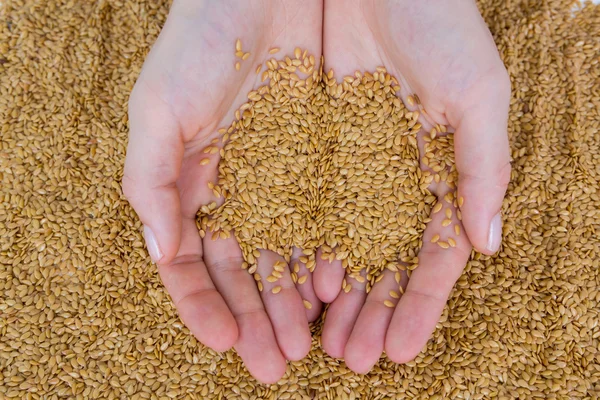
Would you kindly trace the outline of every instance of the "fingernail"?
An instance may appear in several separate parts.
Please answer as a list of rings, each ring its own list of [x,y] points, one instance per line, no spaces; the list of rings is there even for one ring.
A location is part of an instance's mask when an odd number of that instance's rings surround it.
[[[486,249],[491,252],[496,252],[499,248],[501,242],[502,236],[502,221],[500,212],[494,216],[490,224]]]
[[[164,256],[160,249],[155,235],[151,229],[148,226],[144,225],[144,230],[143,230],[146,243],[148,250],[153,262],[158,262]]]

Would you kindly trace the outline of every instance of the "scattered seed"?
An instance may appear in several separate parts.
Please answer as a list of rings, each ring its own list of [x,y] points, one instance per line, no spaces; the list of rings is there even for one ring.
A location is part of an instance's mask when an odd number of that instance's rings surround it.
[[[445,214],[447,219],[451,219],[452,217],[452,210],[449,208],[448,207],[445,211]]]
[[[279,293],[282,289],[282,287],[280,286],[276,286],[272,288],[271,292],[274,294],[275,294]]]
[[[395,305],[392,301],[388,300],[386,300],[382,303],[387,307],[390,308],[394,308],[395,306]]]

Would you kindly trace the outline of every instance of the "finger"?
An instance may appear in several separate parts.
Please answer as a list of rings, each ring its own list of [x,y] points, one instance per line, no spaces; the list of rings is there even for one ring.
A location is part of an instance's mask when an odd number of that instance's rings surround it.
[[[202,244],[194,220],[186,219],[183,225],[183,238],[179,253],[169,264],[159,264],[158,268],[161,279],[172,299],[182,320],[199,341],[217,351],[225,351],[234,345],[238,336],[238,331],[236,323],[225,302],[213,284],[202,258]]]
[[[477,250],[486,254],[493,254],[499,249],[502,233],[502,221],[500,213],[504,196],[510,179],[510,152],[507,131],[508,110],[510,98],[510,84],[504,70],[477,86],[476,91],[468,96],[474,100],[472,104],[464,103],[460,110],[449,116],[449,122],[456,128],[455,141],[455,153],[456,163],[459,174],[459,194],[465,201],[461,207],[463,214],[463,223],[470,240]]]
[[[344,358],[348,367],[356,373],[365,374],[377,363],[384,349],[385,335],[400,295],[399,282],[396,281],[394,272],[387,270],[383,274],[381,280],[375,284],[369,293],[356,321],[344,352]]]
[[[232,237],[225,239],[211,240],[212,233],[207,232],[204,240],[205,254],[205,261],[215,285],[227,303],[237,323],[240,335],[234,347],[250,372],[256,379],[264,383],[273,383],[277,381],[284,375],[286,368],[286,361],[278,346],[270,320],[265,310],[254,281],[251,275],[241,267],[242,261],[242,255],[239,246]]]
[[[325,303],[332,303],[336,298],[340,292],[345,274],[345,270],[342,266],[342,262],[335,259],[332,261],[322,259],[322,251],[319,249],[316,256],[316,266],[313,275],[313,284],[315,292],[320,300]]]
[[[303,300],[306,311],[307,318],[309,322],[315,321],[320,315],[322,304],[315,292],[313,286],[313,275],[307,268],[305,263],[300,260],[304,256],[301,249],[294,248],[290,262],[290,269],[293,281],[295,282],[296,288]]]
[[[180,171],[184,149],[177,122],[166,106],[149,91],[145,89],[141,80],[132,93],[129,105],[130,132],[123,178],[123,191],[144,225],[144,235],[149,252],[154,262],[166,264],[170,263],[178,252],[181,238],[182,220],[180,209],[180,199],[176,184]]]
[[[283,258],[274,252],[264,250],[260,250],[260,255],[257,262],[258,266],[257,271],[261,277],[263,288],[260,294],[272,324],[280,349],[288,360],[300,360],[307,355],[311,345],[311,336],[305,309],[302,299],[293,282],[287,264]]]
[[[425,345],[437,323],[452,289],[455,283],[460,276],[470,255],[471,247],[469,240],[462,231],[462,227],[454,212],[450,219],[452,223],[446,227],[442,227],[442,221],[449,218],[445,211],[453,205],[440,198],[444,205],[443,209],[434,214],[424,233],[424,243],[419,255],[419,265],[410,275],[408,285],[394,312],[385,340],[385,350],[390,359],[399,363],[403,363],[413,359]]]
[[[344,288],[330,305],[327,311],[323,328],[322,337],[322,346],[326,353],[335,358],[343,358],[346,346],[354,325],[366,298],[366,282],[359,282],[352,278],[346,277],[345,280]]]

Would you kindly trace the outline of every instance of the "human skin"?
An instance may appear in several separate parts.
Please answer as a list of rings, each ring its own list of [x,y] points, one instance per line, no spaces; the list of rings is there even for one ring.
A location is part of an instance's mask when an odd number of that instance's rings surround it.
[[[366,0],[325,0],[323,49],[326,70],[333,69],[338,80],[358,70],[370,72],[383,65],[401,84],[400,97],[406,99],[409,94],[417,94],[427,114],[419,119],[424,128],[420,136],[437,124],[447,125],[454,134],[456,164],[459,174],[458,195],[464,198],[461,223],[453,210],[454,224],[460,224],[463,234],[456,238],[456,248],[444,249],[429,241],[436,234],[444,235],[442,225],[443,213],[432,215],[433,220],[427,226],[419,256],[419,265],[409,278],[405,274],[401,280],[405,291],[395,308],[384,307],[383,301],[390,300],[389,291],[398,287],[390,272],[366,295],[363,285],[353,281],[350,293],[339,292],[344,270],[335,266],[317,266],[313,279],[317,294],[322,301],[331,303],[326,317],[322,338],[323,347],[332,357],[343,357],[350,368],[364,374],[376,363],[384,350],[389,358],[400,363],[410,361],[422,350],[435,327],[454,284],[464,269],[472,248],[486,254],[493,254],[499,249],[501,238],[501,205],[509,181],[511,168],[507,129],[508,110],[510,98],[510,82],[492,37],[474,2],[470,0],[394,1]],[[451,188],[438,184],[431,187],[432,192],[441,199]]]
[[[218,1],[176,0],[161,33],[146,60],[129,102],[130,132],[122,189],[144,225],[144,235],[151,258],[157,265],[160,276],[186,326],[204,344],[220,352],[234,347],[251,373],[259,380],[266,383],[276,382],[286,371],[286,360],[299,360],[308,353],[311,343],[308,321],[319,317],[321,305],[312,288],[311,275],[304,285],[295,286],[287,269],[279,283],[284,289],[275,296],[265,279],[275,261],[283,259],[273,252],[261,251],[257,272],[262,275],[266,290],[259,292],[252,276],[241,268],[242,254],[234,238],[212,241],[209,234],[202,240],[195,223],[196,213],[200,206],[217,200],[206,183],[217,181],[218,154],[212,155],[207,165],[200,165],[200,159],[208,157],[203,151],[218,135],[217,129],[232,124],[235,110],[245,102],[247,93],[261,84],[255,68],[269,57],[268,49],[279,46],[282,54],[293,54],[295,46],[317,55],[321,54],[322,15],[323,4],[319,1],[288,0],[284,2],[236,0]],[[249,58],[241,62],[239,72],[235,68],[235,42],[241,37],[243,52],[250,52]],[[311,310],[305,310],[303,298],[314,304]]]
[[[201,342],[220,352],[234,346],[250,371],[260,382],[275,382],[285,373],[286,361],[304,358],[310,347],[309,321],[319,317],[322,302],[332,302],[327,314],[322,341],[325,350],[334,357],[344,357],[349,367],[358,372],[367,372],[385,350],[392,360],[405,363],[421,351],[439,318],[451,289],[463,270],[472,246],[485,254],[493,254],[500,245],[501,222],[499,212],[510,174],[509,152],[506,130],[510,84],[492,39],[474,3],[462,0],[421,2],[364,0],[288,1],[283,2],[231,0],[219,2],[176,0],[161,34],[148,57],[130,99],[130,135],[122,189],[142,221],[148,250],[185,324]],[[206,184],[217,180],[218,155],[212,156],[209,165],[199,165],[205,149],[217,135],[217,128],[229,126],[235,110],[246,100],[246,93],[261,84],[254,69],[265,60],[271,47],[279,47],[283,53],[291,54],[296,46],[326,57],[326,69],[333,68],[338,79],[357,70],[372,70],[382,65],[402,82],[401,98],[416,92],[429,115],[421,121],[426,128],[437,122],[455,129],[456,159],[460,175],[459,192],[465,199],[463,210],[463,233],[454,249],[442,249],[428,241],[440,228],[438,215],[426,229],[419,268],[401,283],[407,290],[394,309],[382,305],[396,284],[389,274],[367,295],[358,283],[349,294],[339,293],[344,272],[339,261],[329,265],[318,258],[315,272],[303,286],[294,286],[287,269],[281,283],[284,288],[275,298],[268,289],[259,293],[251,276],[241,269],[241,253],[234,239],[218,240],[200,239],[194,220],[199,206],[217,200]],[[258,272],[265,278],[278,255],[262,250]],[[252,55],[235,71],[234,42],[241,37],[243,49]],[[431,190],[440,197],[450,189],[439,185]],[[304,310],[302,298],[314,304],[311,310]]]

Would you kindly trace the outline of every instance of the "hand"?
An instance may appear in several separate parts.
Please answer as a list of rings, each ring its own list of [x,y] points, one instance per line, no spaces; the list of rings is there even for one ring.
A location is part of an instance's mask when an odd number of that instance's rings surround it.
[[[401,84],[400,98],[407,99],[408,95],[417,94],[427,115],[420,121],[427,132],[436,124],[447,125],[454,131],[455,155],[459,178],[458,193],[464,200],[461,223],[452,207],[453,224],[445,229],[441,224],[445,213],[434,214],[424,234],[423,245],[419,255],[419,266],[410,277],[403,276],[401,283],[405,290],[395,308],[384,307],[383,300],[390,300],[389,291],[398,287],[389,271],[368,295],[355,281],[349,293],[340,292],[340,282],[343,276],[339,269],[317,267],[314,276],[318,296],[324,301],[334,300],[328,311],[322,337],[323,348],[332,356],[344,358],[349,367],[359,373],[367,372],[377,361],[384,349],[391,360],[401,363],[411,360],[421,351],[436,326],[450,292],[465,266],[473,246],[482,253],[492,254],[499,249],[501,238],[501,206],[510,175],[510,160],[507,130],[510,83],[491,35],[472,0],[414,2],[409,0],[391,1],[365,0],[351,5],[342,0],[325,0],[323,45],[326,71],[333,68],[338,80],[357,71],[374,71],[377,66],[384,66]],[[430,241],[434,235],[448,236],[455,224],[465,233],[455,238],[457,247],[444,249]],[[430,189],[441,200],[451,189],[438,184]],[[418,108],[405,100],[408,108],[412,110]]]
[[[286,360],[299,360],[308,353],[311,343],[308,321],[317,318],[320,313],[320,304],[312,288],[311,279],[296,289],[287,270],[280,283],[284,288],[276,297],[268,290],[259,293],[252,276],[241,268],[242,254],[234,238],[212,241],[210,232],[202,241],[195,223],[197,209],[217,199],[206,184],[217,181],[219,154],[205,153],[207,146],[222,146],[217,129],[231,125],[235,111],[245,102],[247,93],[261,84],[256,68],[270,57],[269,48],[279,47],[282,54],[293,54],[296,45],[314,54],[321,54],[322,3],[314,0],[307,4],[301,0],[281,2],[235,0],[215,2],[176,0],[161,34],[148,57],[130,98],[130,134],[122,189],[144,225],[144,234],[151,257],[157,264],[161,278],[186,326],[203,343],[220,352],[234,346],[251,373],[262,382],[275,382],[285,374]],[[279,255],[262,250],[258,263],[258,272],[268,274]],[[238,38],[249,57],[243,61],[235,57],[235,44]],[[314,304],[311,310],[304,309],[303,298]],[[236,70],[236,61],[240,61],[240,69]]]

